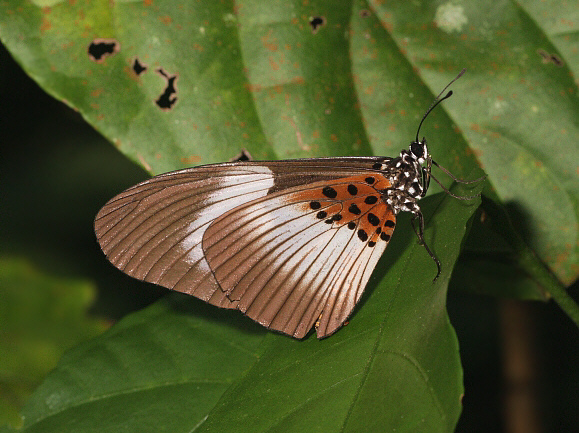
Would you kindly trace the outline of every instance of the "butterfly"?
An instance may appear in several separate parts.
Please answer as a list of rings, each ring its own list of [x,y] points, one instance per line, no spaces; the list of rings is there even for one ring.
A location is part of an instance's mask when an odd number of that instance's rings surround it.
[[[342,326],[359,300],[377,263],[393,235],[398,212],[410,212],[417,237],[437,266],[439,276],[441,264],[424,241],[424,220],[418,201],[426,195],[431,177],[433,161],[425,139],[418,140],[420,126],[433,108],[452,94],[440,98],[446,89],[463,74],[464,69],[437,97],[420,122],[415,141],[397,157],[344,157],[222,163],[200,166],[158,175],[126,190],[106,203],[95,218],[95,232],[102,250],[113,265],[130,276],[194,296],[219,307],[237,309],[264,326],[301,339],[315,326],[318,339],[329,336]],[[447,170],[440,168],[458,182]]]

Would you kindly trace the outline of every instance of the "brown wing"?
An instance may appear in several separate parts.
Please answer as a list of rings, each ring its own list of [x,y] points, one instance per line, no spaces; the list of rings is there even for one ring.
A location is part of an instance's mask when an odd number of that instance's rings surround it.
[[[128,189],[111,200],[100,210],[95,220],[95,232],[102,249],[111,263],[124,272],[136,278],[193,295],[220,307],[236,308],[239,302],[224,295],[228,291],[221,288],[208,263],[201,245],[205,232],[212,222],[233,210],[247,204],[301,185],[324,181],[376,171],[388,158],[356,158],[327,158],[281,161],[217,164],[198,167],[160,175]]]

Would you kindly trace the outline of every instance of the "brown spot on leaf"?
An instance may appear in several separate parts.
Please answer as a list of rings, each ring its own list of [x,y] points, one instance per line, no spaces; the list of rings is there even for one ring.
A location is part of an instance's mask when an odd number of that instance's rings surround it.
[[[152,170],[151,166],[146,162],[144,158],[141,154],[137,154],[137,157],[142,166],[148,171],[151,172]]]
[[[255,84],[245,83],[244,86],[247,91],[252,92],[258,92],[262,90],[262,88],[261,84]]]
[[[43,33],[51,29],[52,25],[53,24],[49,21],[48,16],[49,15],[51,11],[50,7],[44,7],[42,10],[43,15],[42,16],[40,29],[41,33]]]
[[[290,123],[294,130],[296,134],[296,139],[298,144],[300,148],[304,150],[308,150],[309,146],[303,142],[302,135],[300,130],[293,119],[289,117],[285,116],[282,116],[283,119],[288,121]]]
[[[298,77],[293,77],[291,81],[292,81],[293,84],[298,84],[302,85],[305,84],[305,80],[304,77],[300,76],[296,76]]]
[[[202,160],[201,156],[197,155],[191,155],[189,156],[180,158],[180,162],[183,164],[187,164],[189,165],[193,164],[194,165],[199,164]]]
[[[272,35],[273,31],[270,29],[267,34],[261,38],[264,48],[269,49],[267,50],[276,52],[278,48],[277,41]]]
[[[272,57],[269,57],[269,63],[272,70],[275,71],[279,70],[279,66]]]
[[[172,22],[172,18],[169,16],[160,16],[159,19],[161,22],[167,25],[170,25]]]

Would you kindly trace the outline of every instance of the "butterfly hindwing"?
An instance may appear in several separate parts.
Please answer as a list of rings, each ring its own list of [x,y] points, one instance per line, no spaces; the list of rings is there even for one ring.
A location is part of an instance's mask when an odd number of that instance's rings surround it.
[[[258,302],[266,302],[269,315],[278,310],[278,315],[269,322],[269,327],[297,336],[304,336],[323,311],[317,336],[327,335],[343,322],[357,301],[386,243],[379,244],[365,251],[354,248],[359,230],[375,228],[368,219],[344,212],[341,221],[325,222],[330,218],[321,218],[320,211],[330,214],[340,208],[349,209],[361,195],[348,193],[346,184],[336,179],[356,177],[362,188],[381,188],[377,183],[372,187],[365,181],[369,172],[384,180],[377,170],[388,158],[355,157],[351,158],[323,158],[299,160],[219,164],[197,167],[157,176],[128,189],[111,200],[102,208],[95,220],[95,229],[99,243],[112,264],[133,277],[196,296],[212,304],[227,308],[239,308],[251,317],[264,324],[269,320],[266,315],[256,313]],[[319,291],[292,292],[288,306],[280,305],[285,298],[279,290],[272,294],[272,301],[267,303],[267,294],[256,297],[252,308],[246,308],[245,304],[259,287],[272,287],[264,283],[265,273],[247,291],[245,285],[266,263],[276,263],[281,272],[272,280],[294,282],[301,278],[300,289],[310,278]],[[251,251],[267,252],[261,265],[251,253],[246,261],[216,254],[219,247],[227,244],[240,253]],[[217,228],[232,221],[233,215],[244,217],[225,230],[218,235]],[[340,198],[324,195],[323,188],[333,185]],[[295,305],[297,315],[284,322],[283,318],[291,309],[289,305]],[[327,242],[328,247],[321,251],[317,242]],[[339,305],[326,315],[329,303]],[[355,230],[346,228],[354,219],[357,225]],[[318,201],[319,209],[313,209],[311,203]],[[232,274],[226,276],[223,269],[229,268]],[[303,276],[306,267],[312,275]],[[254,245],[249,241],[259,234]],[[284,283],[285,291],[292,285]],[[384,215],[391,215],[386,208]],[[246,274],[244,281],[238,278]]]
[[[203,238],[203,251],[217,281],[228,299],[238,303],[237,307],[251,318],[268,327],[301,339],[317,321],[317,333],[319,338],[329,335],[342,325],[358,301],[368,280],[392,233],[395,219],[391,209],[381,199],[378,190],[389,186],[388,180],[381,175],[370,176],[366,174],[332,180],[309,183],[273,193],[233,209],[217,219],[207,229]]]

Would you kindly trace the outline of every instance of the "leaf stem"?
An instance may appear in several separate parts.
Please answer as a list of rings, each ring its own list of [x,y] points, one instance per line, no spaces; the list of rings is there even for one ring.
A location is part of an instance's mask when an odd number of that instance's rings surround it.
[[[545,266],[528,246],[519,238],[519,241],[525,246],[522,248],[517,248],[518,257],[517,259],[520,266],[535,279],[545,291],[547,296],[550,296],[569,317],[579,329],[579,306],[575,301],[568,293],[565,287]]]
[[[571,296],[567,292],[565,287],[560,281],[545,265],[526,242],[521,237],[513,225],[509,216],[504,209],[499,206],[491,200],[483,197],[483,206],[492,218],[493,222],[493,229],[503,237],[510,245],[513,249],[516,255],[516,261],[523,271],[536,281],[544,290],[547,297],[551,297],[576,325],[579,329],[579,306]]]

